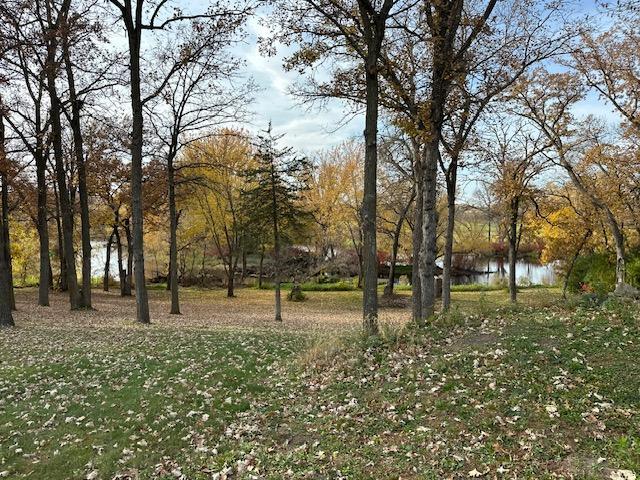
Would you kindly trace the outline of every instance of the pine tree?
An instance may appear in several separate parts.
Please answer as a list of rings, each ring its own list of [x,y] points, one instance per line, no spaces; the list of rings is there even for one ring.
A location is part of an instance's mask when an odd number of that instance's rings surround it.
[[[289,147],[280,148],[277,143],[284,135],[274,136],[270,123],[268,129],[258,136],[254,153],[255,166],[246,171],[247,187],[243,193],[248,220],[256,230],[269,233],[273,243],[274,276],[275,290],[275,321],[282,321],[281,310],[281,264],[280,266],[282,244],[290,239],[295,233],[300,232],[311,216],[305,209],[302,202],[302,193],[308,189],[311,170],[311,164],[308,159],[294,155],[293,149]]]

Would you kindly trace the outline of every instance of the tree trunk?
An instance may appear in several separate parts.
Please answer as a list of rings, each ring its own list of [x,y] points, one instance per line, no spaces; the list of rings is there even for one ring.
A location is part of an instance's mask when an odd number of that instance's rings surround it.
[[[62,43],[67,80],[69,88],[69,99],[71,103],[71,111],[70,124],[73,135],[73,144],[77,169],[81,225],[82,263],[82,286],[80,294],[80,307],[87,309],[92,309],[91,288],[91,277],[92,273],[91,262],[90,221],[89,215],[88,196],[83,141],[80,119],[81,111],[81,101],[76,94],[74,75],[66,36]]]
[[[377,209],[377,138],[379,98],[378,57],[379,51],[370,42],[365,67],[366,93],[366,105],[364,138],[365,144],[364,175],[364,186],[362,208],[363,252],[363,324],[364,332],[368,335],[378,335],[378,304],[377,287],[378,269],[376,227]]]
[[[446,179],[447,195],[447,226],[445,240],[443,264],[442,285],[442,311],[449,311],[451,303],[451,275],[453,248],[455,225],[455,209],[457,173],[457,159],[452,159],[449,168],[449,174]]]
[[[5,152],[0,152],[0,185],[2,202],[1,209],[2,225],[1,223],[0,234],[3,238],[4,257],[7,264],[6,269],[6,286],[9,296],[9,302],[11,310],[16,310],[15,294],[13,284],[13,271],[10,241],[9,220],[8,189],[8,182],[6,168]],[[1,126],[0,138],[4,147],[4,126]],[[0,116],[0,123],[2,123],[2,119]]]
[[[39,243],[39,279],[38,302],[39,306],[49,306],[49,289],[52,282],[48,223],[46,172],[46,159],[43,151],[38,147],[35,157],[37,184],[37,216]]]
[[[114,226],[114,231],[116,243],[117,258],[118,268],[118,273],[120,292],[120,296],[126,296],[126,290],[127,276],[126,271],[123,267],[123,249],[122,242],[119,229],[117,222]]]
[[[103,291],[107,292],[109,291],[110,271],[111,253],[112,245],[115,233],[113,230],[107,241],[106,248],[106,255],[104,271],[103,282]]]
[[[414,225],[412,235],[412,287],[412,319],[415,324],[420,325],[422,318],[422,304],[421,295],[422,291],[420,281],[420,254],[422,243],[423,205],[424,198],[423,196],[422,167],[421,162],[418,160],[414,165],[415,174],[414,186],[416,193],[416,202],[414,218]]]
[[[12,312],[12,282],[10,272],[10,260],[7,255],[10,249],[6,242],[6,236],[3,234],[0,237],[0,327],[5,327],[14,326],[14,322]],[[5,223],[4,216],[0,216],[0,229],[3,233],[9,227]],[[2,209],[5,209],[6,196],[2,194]],[[0,158],[0,162],[4,160]]]
[[[280,265],[280,237],[277,205],[275,171],[273,163],[274,159],[272,157],[271,164],[272,199],[272,216],[274,240],[274,272],[275,294],[275,321],[282,321],[281,304]]]
[[[142,12],[137,4],[135,24],[131,18],[128,34],[130,61],[130,75],[132,118],[131,153],[131,200],[132,224],[132,245],[134,265],[137,314],[137,321],[144,324],[150,323],[150,317],[145,275],[143,225],[142,170],[143,150],[143,128],[144,124],[143,105],[141,94],[140,57]],[[129,6],[126,14],[131,15]]]
[[[232,298],[235,296],[234,291],[234,286],[235,268],[232,264],[228,269],[227,288],[227,296],[228,298]]]
[[[0,327],[10,326],[14,325],[12,310],[15,310],[15,297],[13,289],[13,281],[11,255],[8,210],[8,182],[7,178],[8,160],[6,157],[4,121],[3,113],[0,109],[0,223]]]
[[[50,103],[50,119],[56,178],[58,189],[58,194],[62,219],[62,237],[64,250],[67,284],[71,309],[78,309],[80,305],[80,298],[78,289],[73,239],[73,213],[67,186],[62,134],[61,113],[61,104],[57,93],[56,78],[58,67],[56,58],[57,50],[57,26],[52,23],[51,12],[47,11],[50,31],[47,41],[47,54],[46,65],[47,87]],[[69,5],[68,0],[63,3],[59,16],[65,18]],[[46,9],[50,10],[48,2]]]
[[[566,294],[571,274],[572,274],[575,264],[584,246],[592,234],[592,230],[587,230],[580,243],[571,261],[566,273],[565,278],[563,285],[563,290],[562,295],[563,299],[566,299]]]
[[[509,267],[509,280],[508,284],[509,288],[510,301],[513,303],[517,303],[516,265],[518,249],[518,234],[517,229],[519,205],[519,201],[512,201],[511,207],[509,229],[509,249],[508,253]]]
[[[422,241],[420,252],[420,278],[422,313],[419,325],[423,325],[435,314],[435,270],[437,223],[436,203],[437,193],[437,174],[439,150],[439,141],[432,140],[425,145],[424,164],[423,210]]]
[[[123,296],[132,296],[132,285],[133,277],[132,279],[133,267],[133,251],[132,238],[130,224],[128,217],[124,222],[124,227],[127,240],[127,266],[125,278],[124,291]]]
[[[176,207],[175,184],[174,157],[171,153],[168,158],[168,193],[170,224],[170,249],[169,272],[168,282],[171,290],[171,305],[170,314],[180,314],[177,260],[178,251],[177,246],[177,237],[178,219]]]

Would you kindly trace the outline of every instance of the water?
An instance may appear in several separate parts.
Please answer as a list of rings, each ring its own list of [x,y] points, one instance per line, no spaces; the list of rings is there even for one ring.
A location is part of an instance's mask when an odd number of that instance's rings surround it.
[[[470,284],[491,285],[502,282],[507,283],[509,268],[507,259],[497,258],[488,258],[465,256],[461,268],[465,270],[484,273],[476,273],[465,275],[455,275],[452,279],[453,285]],[[543,265],[525,260],[517,260],[516,265],[516,280],[518,285],[524,286],[533,284],[548,285],[555,285],[558,279],[553,264]],[[104,273],[104,266],[106,258],[106,250],[104,242],[92,242],[92,277],[101,277]],[[114,248],[111,256],[110,273],[113,278],[118,277],[117,256]]]
[[[476,272],[484,272],[457,276],[453,277],[453,284],[467,284],[474,283],[486,285],[490,285],[508,281],[509,267],[507,259],[499,258],[483,258],[477,257],[472,259],[466,259],[464,267],[467,270],[472,270]],[[516,283],[523,286],[535,284],[546,285],[552,285],[557,283],[557,276],[555,272],[553,263],[544,265],[525,260],[518,260],[516,263]]]
[[[104,276],[104,271],[106,259],[106,247],[105,242],[92,241],[91,244],[92,248],[91,253],[91,263],[92,277],[94,278]],[[110,260],[110,274],[113,278],[117,278],[118,274],[117,255],[116,249],[113,247]],[[124,257],[126,263],[126,251]]]

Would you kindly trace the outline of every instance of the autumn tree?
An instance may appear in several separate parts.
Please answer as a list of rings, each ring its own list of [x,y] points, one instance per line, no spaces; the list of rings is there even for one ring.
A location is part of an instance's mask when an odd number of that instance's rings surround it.
[[[322,259],[335,259],[340,251],[353,249],[358,260],[358,288],[362,287],[363,273],[363,236],[361,211],[363,196],[363,144],[354,140],[348,140],[335,147],[320,153],[310,179],[309,188],[304,194],[305,200],[309,207],[313,220],[312,232],[318,244],[318,250]]]
[[[44,69],[46,54],[42,39],[42,31],[38,23],[33,21],[33,16],[27,3],[18,1],[11,1],[0,4],[0,17],[2,21],[2,35],[8,48],[3,51],[0,65],[4,73],[12,79],[11,88],[5,97],[5,118],[7,126],[20,141],[35,163],[37,190],[37,219],[39,242],[39,282],[38,305],[49,306],[49,287],[52,282],[51,275],[48,219],[49,211],[47,204],[47,167],[48,151],[50,146],[49,121],[46,94],[46,79]]]
[[[584,97],[585,89],[579,77],[570,73],[551,73],[539,68],[528,78],[520,84],[516,92],[516,97],[522,106],[521,115],[529,120],[544,135],[553,151],[553,161],[565,171],[574,185],[605,218],[614,240],[616,253],[616,282],[619,286],[625,283],[625,249],[624,232],[608,198],[599,195],[596,189],[590,187],[588,178],[576,168],[577,163],[584,153],[585,139],[577,130],[575,118],[570,109]]]
[[[249,83],[242,85],[238,70],[242,63],[228,52],[241,38],[241,28],[246,18],[245,11],[222,17],[208,29],[196,24],[191,26],[191,31],[182,32],[181,44],[175,45],[174,39],[160,52],[158,60],[161,65],[168,65],[171,69],[188,53],[190,60],[184,63],[166,83],[162,93],[150,106],[151,112],[150,118],[157,140],[161,146],[167,170],[168,188],[170,253],[168,284],[171,290],[171,314],[180,314],[179,303],[177,261],[178,248],[177,241],[178,216],[176,208],[176,159],[183,149],[192,143],[211,134],[211,130],[224,124],[241,120],[246,114],[245,110],[253,86]],[[188,168],[183,162],[181,169]]]
[[[247,223],[246,214],[243,210],[242,192],[246,181],[245,174],[251,166],[251,146],[242,131],[222,130],[212,137],[192,144],[186,151],[179,165],[194,166],[189,169],[193,180],[191,190],[184,202],[189,210],[203,217],[222,261],[227,279],[227,297],[235,297],[234,283],[242,253]]]
[[[571,49],[575,31],[565,28],[570,21],[577,23],[578,19],[568,16],[563,2],[541,5],[518,0],[497,4],[491,20],[491,32],[484,35],[479,35],[464,57],[464,61],[458,75],[454,77],[450,95],[446,103],[441,141],[443,154],[440,158],[440,165],[444,176],[447,199],[447,226],[444,246],[442,307],[444,311],[450,309],[451,295],[451,271],[454,239],[458,170],[472,158],[478,123],[486,116],[493,115],[491,107],[500,108],[499,103],[504,94],[525,74],[538,64],[561,56]],[[463,28],[461,34],[461,42],[469,32]]]
[[[516,265],[520,243],[524,230],[524,214],[534,203],[538,194],[534,182],[548,164],[545,154],[548,147],[545,137],[538,132],[528,132],[524,122],[516,122],[513,118],[505,117],[487,126],[486,136],[483,140],[483,154],[490,167],[488,171],[492,179],[490,183],[492,191],[498,200],[504,213],[509,249],[508,253],[509,263],[509,288],[510,300],[515,303],[517,299]]]

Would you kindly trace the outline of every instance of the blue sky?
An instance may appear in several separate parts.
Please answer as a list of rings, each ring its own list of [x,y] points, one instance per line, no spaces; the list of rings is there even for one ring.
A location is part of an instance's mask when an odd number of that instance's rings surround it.
[[[237,47],[237,54],[246,61],[246,74],[252,77],[261,90],[257,94],[251,108],[255,115],[251,121],[251,129],[263,129],[272,120],[274,132],[286,134],[284,142],[304,154],[311,155],[316,151],[334,146],[348,138],[361,135],[363,130],[363,117],[359,116],[351,119],[343,125],[347,110],[344,103],[337,101],[330,101],[322,108],[301,105],[298,99],[291,95],[287,89],[302,78],[297,72],[286,72],[282,66],[283,58],[292,50],[281,47],[275,57],[266,57],[259,52],[257,40],[260,36],[267,36],[269,32],[267,28],[261,25],[259,17],[253,17],[247,25],[248,37],[241,47]]]

